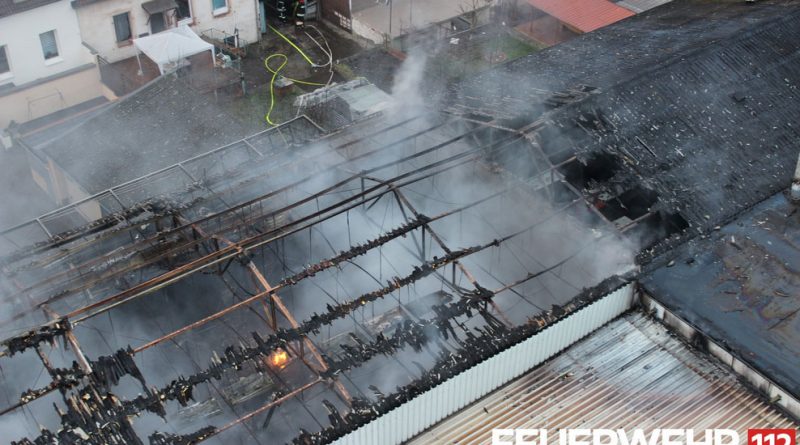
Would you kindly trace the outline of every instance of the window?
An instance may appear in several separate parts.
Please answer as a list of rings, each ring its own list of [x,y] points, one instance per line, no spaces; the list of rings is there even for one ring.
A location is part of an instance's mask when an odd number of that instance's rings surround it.
[[[5,74],[10,72],[10,65],[8,59],[6,46],[0,46],[0,75]]]
[[[213,14],[218,15],[216,14],[220,14],[228,12],[228,9],[227,0],[211,0],[212,4]]]
[[[153,34],[160,32],[166,29],[167,27],[165,19],[164,13],[155,13],[150,15],[150,22],[151,30]]]
[[[114,24],[116,39],[117,42],[125,42],[131,39],[132,36],[129,18],[129,13],[124,13],[113,16],[113,20]]]
[[[56,39],[55,30],[50,31],[46,32],[39,35],[43,54],[45,60],[53,59],[59,56],[58,46]]]
[[[177,6],[178,4],[177,11],[177,17],[179,20],[190,19],[191,17],[191,9],[190,5],[189,0],[176,0]]]

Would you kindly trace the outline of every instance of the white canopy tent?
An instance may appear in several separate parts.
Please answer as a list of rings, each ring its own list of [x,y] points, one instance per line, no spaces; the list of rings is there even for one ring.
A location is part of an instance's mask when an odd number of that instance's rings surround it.
[[[211,51],[212,61],[215,56],[215,50],[213,45],[203,40],[186,25],[182,25],[156,34],[132,40],[137,49],[137,57],[141,73],[141,62],[138,54],[143,53],[157,64],[162,75],[164,71],[187,57],[207,51]]]

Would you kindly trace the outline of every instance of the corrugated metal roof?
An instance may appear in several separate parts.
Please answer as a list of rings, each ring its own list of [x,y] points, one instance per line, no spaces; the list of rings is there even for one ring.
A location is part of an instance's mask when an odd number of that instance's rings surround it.
[[[606,0],[574,0],[570,1],[558,0],[527,0],[532,6],[543,11],[561,21],[583,32],[589,32],[634,15],[631,11]]]
[[[706,356],[698,354],[668,332],[663,326],[637,312],[619,318],[550,361],[437,425],[427,432],[410,441],[410,445],[435,444],[490,444],[492,428],[546,428],[551,431],[550,444],[557,440],[555,430],[565,428],[643,428],[647,432],[657,428],[735,428],[745,439],[747,428],[797,428],[796,424],[738,382],[734,376]]]

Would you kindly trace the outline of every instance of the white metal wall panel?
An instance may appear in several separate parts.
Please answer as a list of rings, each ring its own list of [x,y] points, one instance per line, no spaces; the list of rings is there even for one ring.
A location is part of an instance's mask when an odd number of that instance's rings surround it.
[[[371,422],[333,442],[336,445],[396,445],[408,440],[424,430],[533,368],[602,326],[632,307],[633,301],[633,286],[628,284],[545,329],[536,335],[480,363],[385,414]]]

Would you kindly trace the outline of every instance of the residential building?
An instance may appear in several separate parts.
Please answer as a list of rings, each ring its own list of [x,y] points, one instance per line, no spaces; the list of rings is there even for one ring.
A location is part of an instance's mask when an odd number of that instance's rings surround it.
[[[230,39],[226,42],[234,47],[257,41],[260,35],[258,5],[255,0],[153,0],[149,1],[133,0],[72,0],[71,4],[77,14],[83,41],[100,56],[111,63],[136,56],[133,39],[156,33],[185,24],[190,26],[197,34],[216,39]]]
[[[99,72],[94,58],[87,47],[82,44],[77,17],[68,0],[0,0],[0,129],[5,129],[11,122],[22,123],[94,99],[103,95]]]

